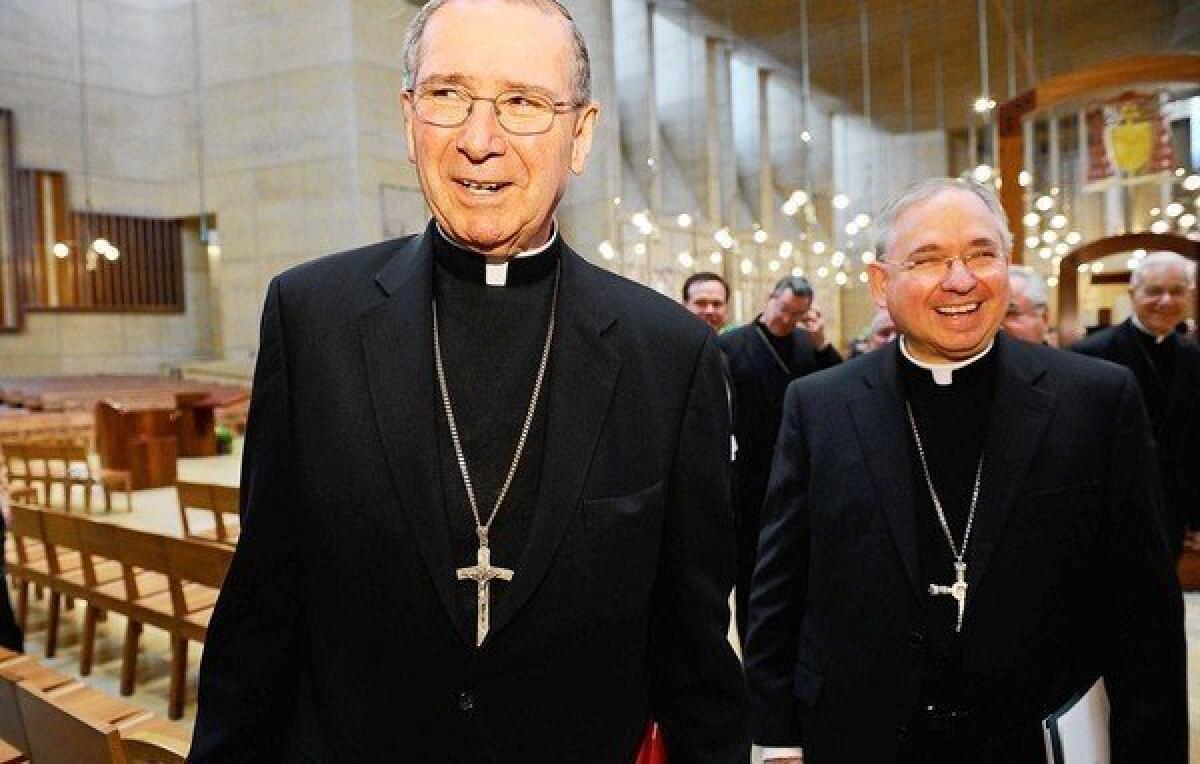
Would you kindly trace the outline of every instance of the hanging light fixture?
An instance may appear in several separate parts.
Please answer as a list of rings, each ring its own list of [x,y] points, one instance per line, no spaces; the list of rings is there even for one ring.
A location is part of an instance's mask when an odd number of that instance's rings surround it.
[[[90,133],[88,99],[88,83],[84,45],[84,24],[82,0],[76,0],[78,67],[80,79],[79,94],[81,167],[84,185],[85,211],[73,217],[79,221],[81,230],[77,232],[74,241],[55,241],[51,247],[52,255],[61,260],[69,256],[72,247],[86,247],[84,254],[85,270],[96,271],[101,259],[112,263],[120,258],[119,248],[104,237],[92,238],[91,223],[95,215],[92,199],[92,174],[90,158]]]

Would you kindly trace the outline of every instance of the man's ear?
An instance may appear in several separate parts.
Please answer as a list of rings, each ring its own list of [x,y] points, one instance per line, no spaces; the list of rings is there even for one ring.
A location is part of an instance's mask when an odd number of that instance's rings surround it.
[[[867,268],[869,289],[874,303],[878,308],[887,309],[886,295],[890,276],[887,267],[876,261],[868,264]]]
[[[401,93],[401,106],[405,124],[404,126],[408,158],[411,163],[416,164],[416,151],[415,140],[413,132],[414,124],[416,117],[413,109],[412,96],[411,91],[406,90]]]
[[[576,121],[572,143],[572,149],[570,166],[573,173],[579,176],[584,172],[593,141],[594,129],[599,112],[599,105],[591,101],[584,109]]]

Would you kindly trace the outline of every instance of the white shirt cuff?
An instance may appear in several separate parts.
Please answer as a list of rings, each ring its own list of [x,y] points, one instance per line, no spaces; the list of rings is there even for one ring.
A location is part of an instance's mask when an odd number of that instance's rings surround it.
[[[803,753],[801,748],[797,747],[762,747],[763,763],[773,760],[771,759],[803,758]]]

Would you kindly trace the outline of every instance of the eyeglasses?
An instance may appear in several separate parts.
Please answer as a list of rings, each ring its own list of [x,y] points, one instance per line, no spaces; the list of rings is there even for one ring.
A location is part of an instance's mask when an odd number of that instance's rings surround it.
[[[940,278],[950,271],[955,261],[960,261],[967,270],[976,276],[993,274],[1002,267],[1006,259],[1003,255],[991,250],[978,250],[955,256],[942,256],[934,254],[919,254],[908,260],[899,262],[883,261],[887,264],[893,265],[907,272],[923,276]]]
[[[1167,287],[1155,285],[1146,285],[1138,288],[1138,291],[1145,297],[1155,300],[1161,299],[1164,295],[1168,296],[1172,299],[1182,299],[1187,295],[1188,289],[1183,286],[1173,286]]]
[[[508,132],[517,135],[531,135],[544,133],[550,130],[556,115],[573,111],[580,106],[567,102],[557,102],[541,94],[529,91],[517,90],[505,91],[492,98],[476,97],[466,89],[452,86],[434,85],[409,91],[417,118],[428,124],[440,127],[457,127],[465,123],[471,114],[475,102],[482,101],[492,103],[499,125]]]

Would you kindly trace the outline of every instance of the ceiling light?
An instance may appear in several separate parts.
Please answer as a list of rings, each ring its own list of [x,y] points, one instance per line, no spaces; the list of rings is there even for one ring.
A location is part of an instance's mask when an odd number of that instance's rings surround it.
[[[1035,207],[1039,210],[1044,212],[1050,210],[1054,205],[1054,201],[1052,197],[1048,195],[1043,195],[1038,197],[1035,203]]]
[[[842,193],[838,193],[833,196],[831,200],[832,206],[839,210],[848,207],[850,200],[846,194]]]
[[[687,212],[678,214],[676,221],[680,228],[689,228],[692,224],[692,217]]]

